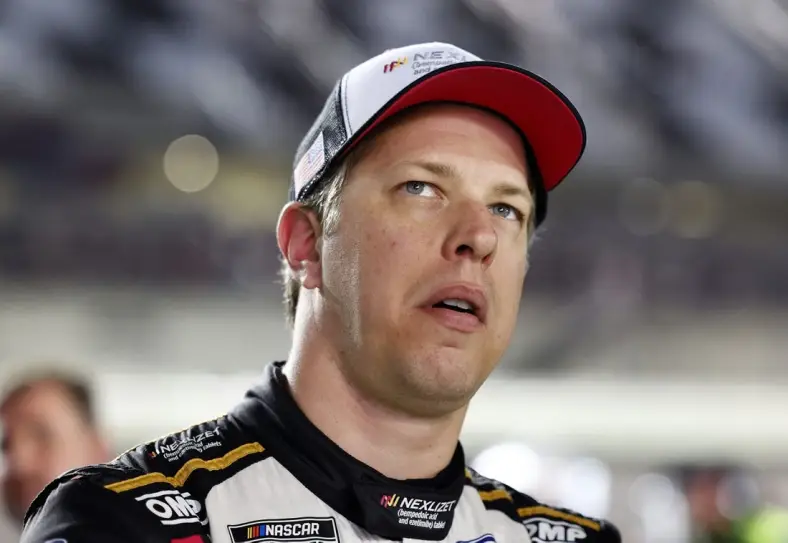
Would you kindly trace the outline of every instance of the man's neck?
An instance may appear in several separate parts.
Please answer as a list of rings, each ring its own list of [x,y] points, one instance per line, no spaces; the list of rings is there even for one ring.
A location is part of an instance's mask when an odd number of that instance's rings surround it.
[[[309,420],[330,439],[350,455],[388,477],[401,480],[431,478],[448,465],[455,451],[465,413],[465,409],[439,418],[418,418],[395,411],[365,396],[347,380],[327,349],[306,348],[303,341],[293,349],[284,368],[294,399]]]

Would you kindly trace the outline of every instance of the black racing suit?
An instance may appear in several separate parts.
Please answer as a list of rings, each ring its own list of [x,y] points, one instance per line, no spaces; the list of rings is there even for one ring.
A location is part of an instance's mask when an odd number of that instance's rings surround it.
[[[433,479],[399,481],[388,478],[346,454],[307,420],[292,398],[279,362],[268,367],[265,380],[250,390],[243,401],[227,415],[126,452],[110,464],[76,469],[53,482],[36,498],[27,515],[22,543],[155,543],[252,543],[256,542],[297,543],[351,543],[393,540],[440,540],[455,543],[533,543],[551,542],[620,543],[620,534],[610,523],[545,505],[502,484],[483,477],[465,467],[462,448],[459,444],[449,465]]]

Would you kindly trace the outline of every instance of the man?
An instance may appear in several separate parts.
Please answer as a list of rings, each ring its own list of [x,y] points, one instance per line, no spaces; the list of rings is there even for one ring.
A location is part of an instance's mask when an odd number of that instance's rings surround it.
[[[10,517],[21,525],[25,512],[36,496],[49,482],[70,469],[105,461],[109,458],[106,447],[96,426],[92,396],[89,386],[77,378],[53,372],[25,377],[3,395],[0,405],[0,427],[2,431],[2,451],[4,468],[0,480],[5,506]]]
[[[294,342],[287,362],[269,365],[263,382],[251,389],[243,402],[226,416],[130,451],[110,465],[75,471],[51,485],[30,509],[24,543],[66,539],[69,543],[114,542],[340,542],[413,539],[465,542],[621,541],[617,531],[608,523],[549,507],[467,469],[458,439],[468,403],[502,356],[515,326],[530,240],[545,216],[546,194],[568,174],[583,152],[585,138],[582,120],[566,98],[547,82],[519,68],[483,60],[450,44],[428,43],[391,50],[354,68],[340,80],[296,154],[291,201],[282,211],[276,233],[286,269],[286,301]]]
[[[755,480],[750,478],[744,469],[734,465],[703,465],[699,466],[684,466],[679,471],[679,479],[685,493],[688,506],[692,543],[780,543],[788,541],[788,512],[783,508],[763,502],[759,499],[759,493]]]

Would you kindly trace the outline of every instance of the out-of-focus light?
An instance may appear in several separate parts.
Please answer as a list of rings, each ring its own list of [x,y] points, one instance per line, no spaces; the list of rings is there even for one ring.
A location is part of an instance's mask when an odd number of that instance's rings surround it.
[[[629,490],[629,508],[640,517],[642,541],[647,543],[673,541],[686,541],[689,533],[689,519],[686,501],[683,495],[669,477],[656,473],[648,473],[640,476],[634,481]]]
[[[629,504],[632,510],[639,514],[666,514],[674,510],[677,504],[680,494],[673,482],[665,475],[654,473],[640,475],[632,484],[629,491]]]
[[[708,237],[714,233],[720,223],[722,212],[722,200],[718,191],[710,184],[700,181],[684,181],[671,189],[670,198],[671,209],[669,226],[680,237],[692,239],[700,239]]]
[[[774,541],[785,541],[786,534],[788,533],[788,513],[785,509],[772,506],[768,506],[757,513],[754,520],[750,522],[747,532],[747,541],[761,541],[765,542]]]
[[[736,519],[756,507],[760,500],[760,488],[756,479],[750,475],[741,473],[729,475],[722,480],[717,495],[717,506],[722,515],[730,519]]]
[[[178,190],[191,193],[203,190],[209,186],[215,179],[219,169],[219,157],[217,149],[209,140],[202,136],[192,134],[181,137],[172,142],[165,153],[163,163],[164,171],[167,178]]]
[[[562,506],[592,517],[604,517],[608,516],[609,511],[612,476],[610,469],[601,461],[595,458],[576,458],[568,461],[558,475],[559,497]]]
[[[638,236],[647,236],[657,234],[665,227],[668,217],[667,194],[663,185],[654,179],[646,178],[640,178],[626,185],[621,195],[619,203],[619,216],[622,223],[629,231]]]
[[[532,494],[538,485],[541,468],[541,461],[539,455],[525,444],[519,443],[502,443],[488,448],[480,453],[471,464],[471,467],[486,477],[497,480],[519,491]]]

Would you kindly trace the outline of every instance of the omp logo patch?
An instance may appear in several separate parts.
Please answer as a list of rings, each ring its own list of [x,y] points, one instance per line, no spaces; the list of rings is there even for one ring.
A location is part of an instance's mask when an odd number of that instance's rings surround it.
[[[191,523],[201,523],[200,516],[202,509],[201,504],[196,500],[192,499],[189,492],[182,493],[176,490],[167,490],[144,495],[134,498],[138,501],[144,504],[148,511],[155,515],[163,525],[171,525]]]
[[[587,538],[587,534],[584,528],[569,522],[540,518],[531,518],[523,522],[530,537],[533,543],[571,543],[581,541]]]
[[[231,540],[235,543],[276,542],[300,542],[304,543],[321,542],[338,542],[335,519],[331,517],[316,518],[304,517],[305,518],[282,519],[260,520],[248,523],[228,526]]]

